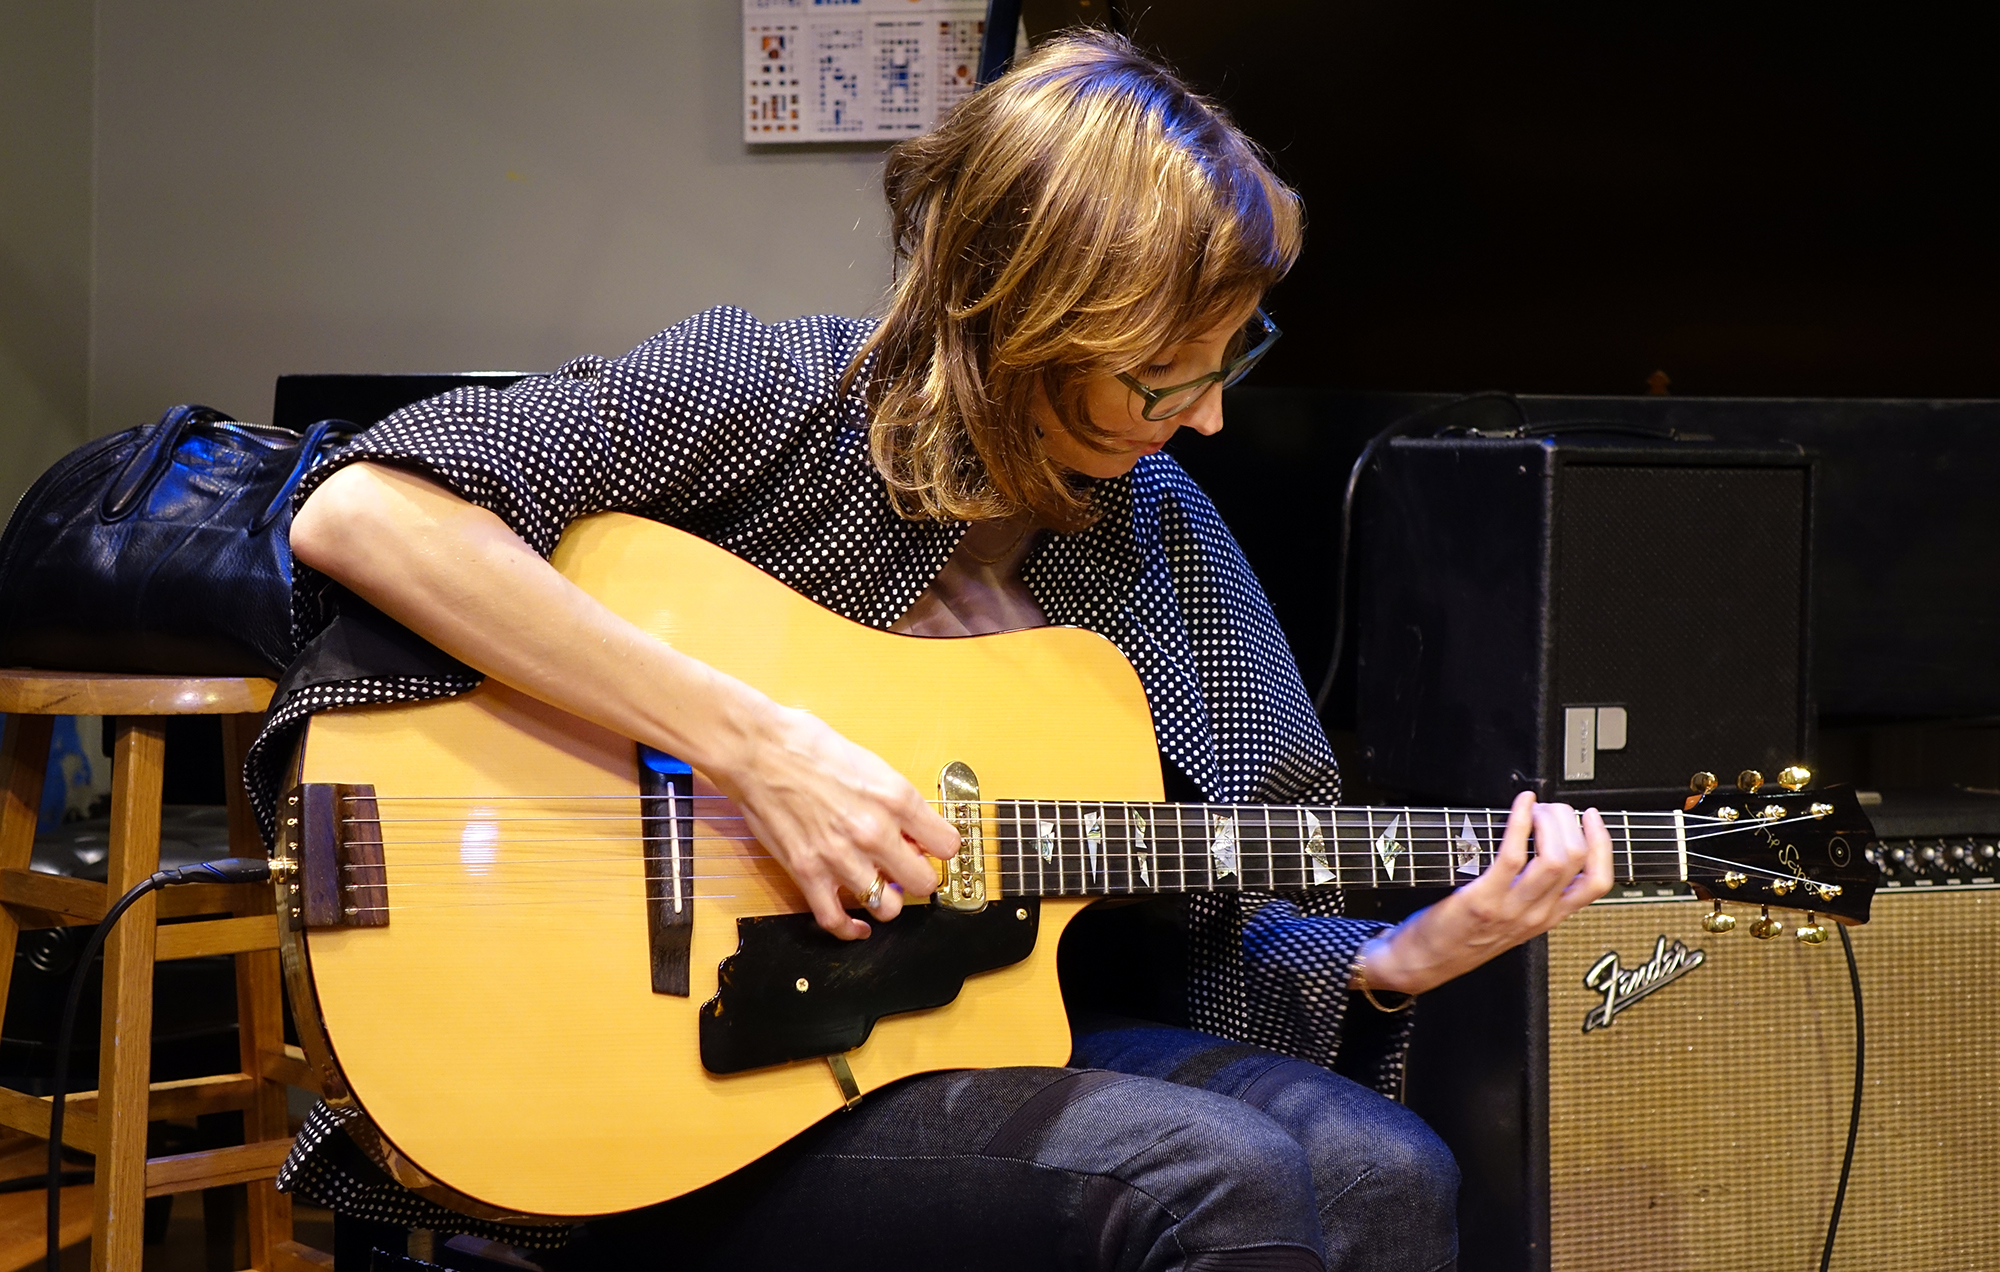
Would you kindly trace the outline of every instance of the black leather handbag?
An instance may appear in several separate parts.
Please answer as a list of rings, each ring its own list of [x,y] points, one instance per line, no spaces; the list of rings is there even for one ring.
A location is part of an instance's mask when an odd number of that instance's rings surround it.
[[[322,421],[301,434],[288,429],[240,422],[207,406],[185,405],[168,410],[157,422],[94,441],[59,460],[24,494],[0,540],[0,664],[52,669],[195,675],[276,676],[291,659],[289,526],[293,491],[322,450],[345,440],[355,429],[344,421]]]

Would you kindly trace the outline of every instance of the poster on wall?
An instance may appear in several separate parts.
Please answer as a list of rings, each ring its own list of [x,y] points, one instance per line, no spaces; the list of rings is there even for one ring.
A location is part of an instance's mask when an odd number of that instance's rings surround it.
[[[975,87],[987,0],[742,0],[745,116],[744,141],[758,143],[894,140],[926,131]]]

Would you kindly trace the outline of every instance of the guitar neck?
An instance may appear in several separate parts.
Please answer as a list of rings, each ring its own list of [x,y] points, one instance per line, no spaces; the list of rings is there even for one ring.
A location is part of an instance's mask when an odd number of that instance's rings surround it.
[[[1393,807],[1000,801],[993,803],[1004,895],[1075,896],[1226,890],[1296,890],[1320,886],[1371,888],[1460,886],[1481,874],[1494,860],[1507,819],[1506,810]],[[1681,812],[1606,812],[1616,875],[1630,882],[1686,881],[1686,830]]]

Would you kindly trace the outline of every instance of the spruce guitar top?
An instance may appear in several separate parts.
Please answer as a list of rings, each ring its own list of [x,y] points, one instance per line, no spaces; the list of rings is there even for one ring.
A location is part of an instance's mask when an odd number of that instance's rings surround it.
[[[807,708],[936,795],[964,841],[935,897],[852,944],[822,934],[787,876],[746,833],[732,805],[687,766],[493,682],[455,700],[328,711],[311,721],[281,810],[276,881],[288,985],[304,1044],[331,1101],[365,1111],[358,1138],[399,1180],[470,1213],[580,1216],[626,1209],[681,1195],[733,1171],[874,1088],[928,1069],[1063,1064],[1071,1046],[1056,978],[1055,944],[1071,916],[1098,897],[1191,890],[1452,886],[1490,865],[1506,815],[1498,810],[1165,804],[1149,709],[1135,672],[1107,640],[1069,627],[945,641],[887,634],[837,617],[719,548],[649,520],[603,513],[572,525],[553,558],[558,570],[637,625],[786,703]],[[1806,912],[1799,939],[1824,941],[1822,917],[1865,922],[1877,872],[1863,855],[1873,830],[1847,790],[1806,791],[1790,770],[1776,791],[1748,773],[1733,791],[1707,781],[1685,809],[1607,815],[1621,879],[1685,882],[1718,901],[1713,931],[1733,925],[1721,899],[1765,906],[1753,932],[1776,936],[1775,906]]]

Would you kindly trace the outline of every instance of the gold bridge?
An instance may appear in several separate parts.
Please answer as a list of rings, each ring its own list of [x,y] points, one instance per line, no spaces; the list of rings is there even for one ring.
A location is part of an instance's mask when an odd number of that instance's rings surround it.
[[[958,853],[943,865],[943,879],[931,902],[959,911],[974,912],[983,909],[987,902],[983,850],[983,827],[978,779],[968,765],[953,760],[942,769],[939,782],[943,817],[960,833],[961,843]]]

